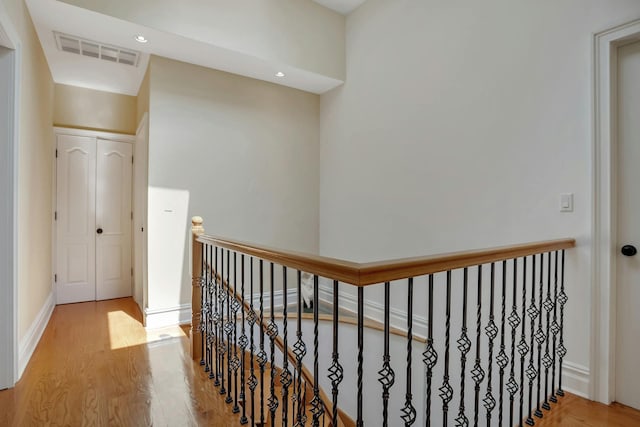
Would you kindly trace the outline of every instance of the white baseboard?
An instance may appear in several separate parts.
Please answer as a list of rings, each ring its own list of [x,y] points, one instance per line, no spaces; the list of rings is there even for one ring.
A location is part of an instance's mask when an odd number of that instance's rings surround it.
[[[191,304],[183,304],[177,307],[158,309],[150,309],[148,308],[144,310],[144,326],[148,329],[153,329],[171,326],[173,326],[191,323],[192,315]]]
[[[563,373],[562,377],[563,385],[563,390],[564,390],[585,398],[589,398],[590,373],[588,368],[565,361],[563,364]]]
[[[46,328],[55,306],[55,300],[53,292],[51,292],[31,325],[24,336],[19,343],[18,370],[18,379],[20,379],[38,344]]]

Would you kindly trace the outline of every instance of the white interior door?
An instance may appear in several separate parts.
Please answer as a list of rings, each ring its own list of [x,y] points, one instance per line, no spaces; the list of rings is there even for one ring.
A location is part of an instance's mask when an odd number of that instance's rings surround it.
[[[640,255],[631,256],[630,248],[626,248],[627,256],[623,255],[622,250],[623,245],[631,245],[640,249],[640,42],[618,48],[618,165],[617,169],[618,189],[617,279],[616,286],[617,297],[616,314],[616,401],[640,410],[640,369],[638,369],[638,359],[640,352]]]
[[[132,210],[131,203],[132,183],[132,144],[98,139],[97,146],[96,213],[96,299],[100,300],[130,296],[132,291],[132,271],[131,248]]]
[[[57,304],[96,300],[95,278],[95,229],[96,149],[95,138],[78,136],[58,135],[57,140],[57,226]]]

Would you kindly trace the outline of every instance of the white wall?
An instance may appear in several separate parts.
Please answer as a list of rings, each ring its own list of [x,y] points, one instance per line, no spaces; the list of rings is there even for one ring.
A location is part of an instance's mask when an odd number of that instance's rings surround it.
[[[567,271],[569,293],[567,341],[569,361],[584,368],[589,366],[589,312],[591,197],[591,54],[593,33],[640,17],[640,4],[634,0],[573,0],[530,2],[499,0],[460,3],[408,0],[369,0],[347,18],[347,84],[321,97],[321,125],[320,244],[323,255],[368,260],[408,256],[569,236],[577,238],[578,248],[569,252]],[[559,193],[575,193],[575,212],[559,213]]]
[[[207,233],[232,238],[310,252],[318,251],[319,174],[318,157],[319,96],[264,82],[153,56],[150,64],[148,252],[148,307],[152,309],[175,307],[190,302],[191,286],[189,256],[190,219],[194,215],[202,215]]]
[[[106,2],[101,0],[64,0],[64,2],[148,27],[171,33],[256,57],[334,78],[341,81],[344,76],[344,16],[309,0],[256,0],[246,1],[208,0],[191,0],[187,8],[183,3],[170,0],[114,0]]]

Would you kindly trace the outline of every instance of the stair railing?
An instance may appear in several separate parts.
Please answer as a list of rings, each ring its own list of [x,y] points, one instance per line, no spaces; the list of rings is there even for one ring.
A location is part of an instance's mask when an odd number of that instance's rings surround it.
[[[239,417],[239,424],[264,425],[363,426],[366,419],[363,382],[375,372],[381,391],[380,425],[477,425],[482,418],[490,425],[533,425],[564,393],[562,386],[563,361],[567,351],[564,344],[564,313],[568,299],[565,286],[565,250],[575,247],[575,239],[562,239],[495,248],[371,263],[358,263],[256,245],[205,235],[200,216],[192,219],[192,307],[191,357],[199,361]],[[341,300],[350,298],[344,287],[356,288],[352,309],[356,328],[355,396],[339,394],[345,371],[340,350],[340,312],[347,309]],[[365,366],[365,329],[368,307],[364,290],[375,285],[382,287],[380,318],[382,332],[381,359],[376,367]],[[310,338],[303,333],[302,271],[313,275],[313,330]],[[414,364],[416,308],[425,308],[422,366]],[[331,297],[323,299],[331,313],[331,342],[319,341],[321,291]],[[402,372],[397,367],[399,355],[392,354],[391,331],[403,327],[406,344]],[[331,348],[327,371],[320,372],[320,349]],[[398,413],[390,413],[390,401],[394,393],[404,394]],[[404,296],[403,311],[391,305],[392,292]],[[355,410],[347,416],[340,399],[355,399]],[[289,270],[295,270],[297,281],[292,292],[288,282]],[[321,375],[329,380],[330,396],[320,388]],[[289,321],[295,319],[295,339],[291,338]],[[414,399],[417,389],[424,389],[424,399]],[[422,292],[426,298],[416,305],[415,294]],[[392,325],[391,316],[402,321],[404,325]],[[330,281],[328,288],[320,286],[321,279]],[[304,365],[308,351],[310,370]],[[441,400],[439,405],[434,401],[435,392]],[[282,270],[278,279],[276,265]],[[294,305],[295,313],[287,312]],[[396,378],[405,378],[399,385]]]

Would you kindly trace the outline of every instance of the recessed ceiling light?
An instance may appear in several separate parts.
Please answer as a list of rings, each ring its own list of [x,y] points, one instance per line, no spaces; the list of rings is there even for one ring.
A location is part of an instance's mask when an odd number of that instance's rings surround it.
[[[277,77],[283,77],[286,75],[283,72],[279,71],[274,75]]]
[[[149,40],[142,35],[136,35],[134,38],[137,42],[142,43],[147,43],[148,41]]]

